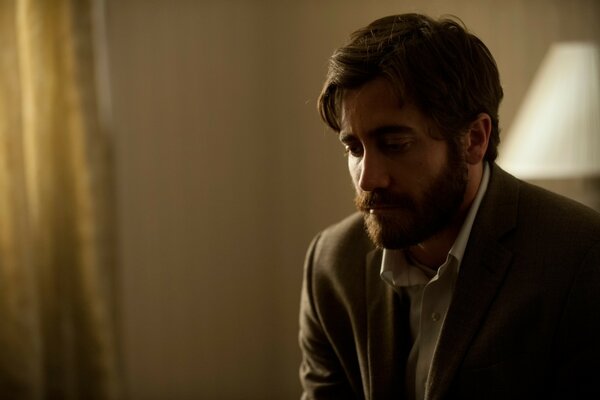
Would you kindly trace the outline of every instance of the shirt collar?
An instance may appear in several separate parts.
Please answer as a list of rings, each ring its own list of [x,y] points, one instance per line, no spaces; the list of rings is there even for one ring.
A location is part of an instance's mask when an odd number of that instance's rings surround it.
[[[415,267],[409,263],[405,254],[404,250],[400,250],[384,249],[380,274],[383,280],[394,287],[403,286],[409,286],[426,283],[430,280],[429,274],[421,268]],[[477,192],[475,198],[463,223],[456,239],[448,254],[448,259],[453,258],[457,261],[457,268],[460,266],[468,241],[474,221],[488,186],[490,175],[490,169],[487,162],[484,162],[484,166],[483,175]]]
[[[484,169],[482,179],[475,198],[465,219],[458,235],[449,253],[457,259],[460,265],[464,254],[473,224],[489,182],[490,170],[486,161],[484,164]]]

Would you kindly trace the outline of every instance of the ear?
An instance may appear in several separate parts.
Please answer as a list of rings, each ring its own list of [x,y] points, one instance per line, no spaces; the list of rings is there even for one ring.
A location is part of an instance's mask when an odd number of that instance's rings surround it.
[[[471,124],[465,138],[465,154],[467,163],[472,164],[479,164],[483,159],[487,150],[492,127],[491,117],[485,113],[480,113],[477,117]]]

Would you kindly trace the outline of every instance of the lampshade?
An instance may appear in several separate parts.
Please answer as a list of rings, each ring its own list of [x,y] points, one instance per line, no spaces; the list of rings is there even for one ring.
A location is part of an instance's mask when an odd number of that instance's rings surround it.
[[[523,179],[559,179],[577,177],[600,177],[600,58],[598,46],[592,43],[576,42],[565,42],[552,45],[541,65],[507,136],[506,142],[500,148],[498,164],[516,176]]]

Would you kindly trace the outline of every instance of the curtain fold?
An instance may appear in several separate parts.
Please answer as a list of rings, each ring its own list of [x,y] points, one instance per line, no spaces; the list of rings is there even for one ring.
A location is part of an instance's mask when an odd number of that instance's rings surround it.
[[[101,8],[92,0],[15,0],[0,2],[0,321],[0,398],[21,399],[116,399],[121,397],[115,305],[115,231],[111,142],[106,121],[100,118],[97,84],[98,78],[95,46],[98,42],[93,24],[99,21],[93,14]]]

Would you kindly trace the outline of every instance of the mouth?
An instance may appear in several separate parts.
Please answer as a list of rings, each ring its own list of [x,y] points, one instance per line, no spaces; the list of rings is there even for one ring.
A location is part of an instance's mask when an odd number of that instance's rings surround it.
[[[408,196],[404,195],[394,195],[387,193],[360,193],[355,200],[355,204],[358,210],[368,215],[390,215],[399,213],[412,212],[416,207]]]
[[[368,213],[372,215],[378,215],[387,214],[398,211],[401,207],[395,206],[376,206],[372,207],[366,207],[363,211]]]

